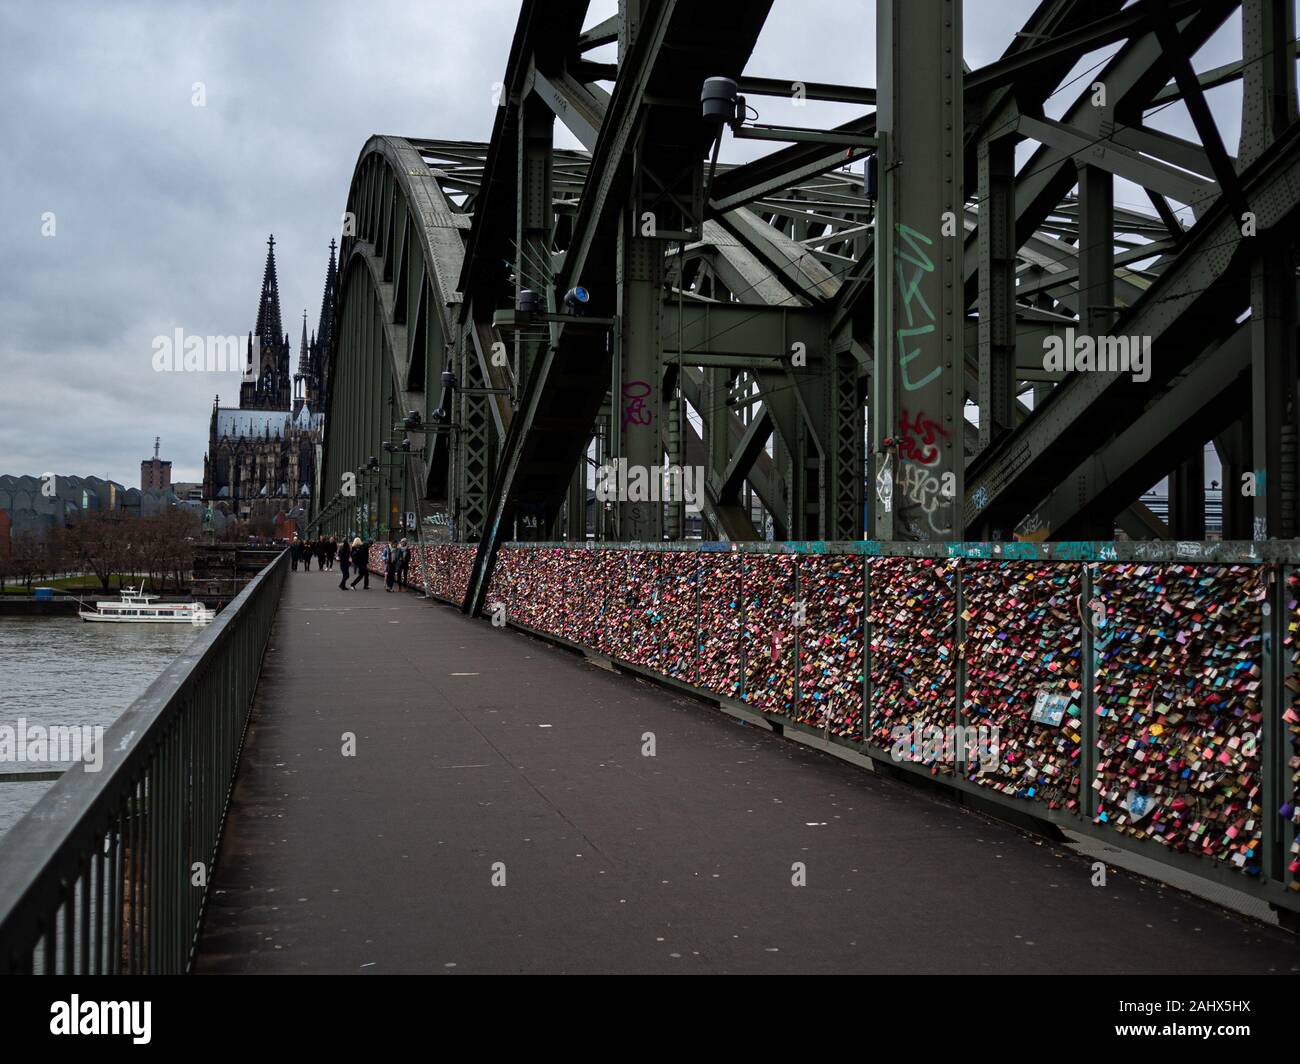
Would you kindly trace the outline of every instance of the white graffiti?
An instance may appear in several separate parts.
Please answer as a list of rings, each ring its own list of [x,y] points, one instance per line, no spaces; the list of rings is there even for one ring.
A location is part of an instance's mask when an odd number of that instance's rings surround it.
[[[949,526],[937,524],[935,517],[940,505],[945,501],[941,488],[941,479],[922,465],[906,461],[901,461],[899,483],[900,491],[910,504],[920,506],[932,532],[942,535],[949,534]]]
[[[887,453],[883,455],[881,466],[876,478],[878,498],[881,502],[885,513],[891,512],[893,495],[893,483],[891,463],[892,456]]]
[[[1017,528],[1016,531],[1022,534],[1030,534],[1038,531],[1044,528],[1044,524],[1043,517],[1036,511],[1026,517]]]

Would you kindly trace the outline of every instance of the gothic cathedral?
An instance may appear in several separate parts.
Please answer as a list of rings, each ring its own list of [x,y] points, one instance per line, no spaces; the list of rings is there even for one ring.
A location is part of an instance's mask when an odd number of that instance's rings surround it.
[[[333,347],[337,286],[336,246],[332,240],[317,330],[309,338],[305,311],[296,373],[290,376],[290,339],[282,327],[273,237],[268,240],[268,250],[254,332],[249,333],[246,364],[249,369],[241,386],[238,407],[222,407],[218,395],[211,414],[208,452],[205,457],[203,494],[206,505],[229,520],[252,522],[254,532],[285,528],[290,520],[302,526],[313,493],[317,492],[323,425],[324,396]]]

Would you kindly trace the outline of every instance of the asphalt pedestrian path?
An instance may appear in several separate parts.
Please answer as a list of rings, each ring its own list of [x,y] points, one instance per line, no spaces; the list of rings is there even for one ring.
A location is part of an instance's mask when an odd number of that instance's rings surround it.
[[[290,573],[260,683],[194,969],[200,973],[355,972],[638,972],[1283,973],[1300,971],[1300,943],[1291,935],[1112,867],[1099,888],[1089,859],[932,795],[737,720],[702,701],[598,666],[575,653],[407,594],[337,589],[338,573]]]

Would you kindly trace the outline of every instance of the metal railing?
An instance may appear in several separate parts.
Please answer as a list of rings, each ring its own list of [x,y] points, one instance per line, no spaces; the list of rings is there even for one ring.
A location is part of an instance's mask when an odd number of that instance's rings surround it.
[[[288,567],[287,550],[266,567],[104,734],[100,771],[68,770],[0,843],[0,972],[58,974],[181,973],[191,964],[254,695]]]

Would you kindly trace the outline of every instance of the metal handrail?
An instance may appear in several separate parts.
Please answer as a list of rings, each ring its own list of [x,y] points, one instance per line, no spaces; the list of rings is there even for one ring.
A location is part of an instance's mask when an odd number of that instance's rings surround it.
[[[288,567],[287,549],[263,569],[146,691],[105,731],[100,772],[68,770],[0,842],[0,972],[63,974],[178,973],[190,968],[253,698]]]

